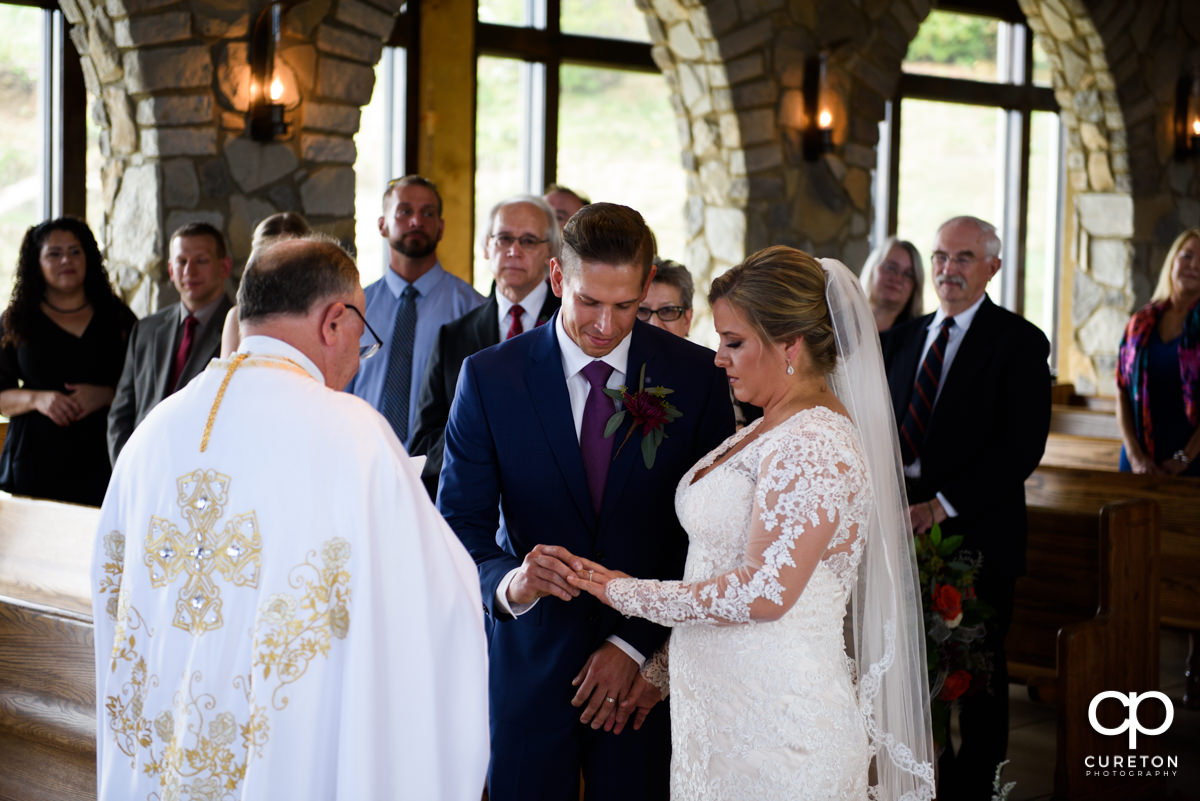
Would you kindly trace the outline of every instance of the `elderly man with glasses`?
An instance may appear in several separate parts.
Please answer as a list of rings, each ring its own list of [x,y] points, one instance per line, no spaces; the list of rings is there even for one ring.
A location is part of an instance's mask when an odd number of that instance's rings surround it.
[[[238,308],[244,338],[231,358],[212,361],[194,380],[157,406],[135,430],[116,464],[96,538],[92,579],[96,653],[98,796],[102,801],[187,794],[192,798],[479,799],[488,760],[486,658],[481,595],[474,563],[427,497],[407,456],[386,420],[362,400],[340,391],[378,343],[360,317],[364,296],[353,260],[333,242],[298,237],[255,249],[241,283]]]
[[[422,477],[431,497],[435,498],[442,464],[443,436],[462,363],[470,355],[547,322],[559,307],[560,301],[550,290],[547,280],[549,259],[559,256],[561,236],[553,209],[541,198],[530,195],[519,195],[500,201],[491,208],[480,245],[495,280],[495,290],[484,304],[441,328],[429,358],[429,365],[421,386],[415,428],[410,444],[413,455],[427,455]]]

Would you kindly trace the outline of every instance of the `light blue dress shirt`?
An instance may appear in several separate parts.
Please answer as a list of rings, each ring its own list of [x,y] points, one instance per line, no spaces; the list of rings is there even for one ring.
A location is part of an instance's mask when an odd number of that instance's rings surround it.
[[[439,263],[413,283],[419,295],[416,301],[417,317],[410,389],[408,431],[413,432],[418,409],[418,396],[428,361],[440,327],[482,304],[486,299],[464,281],[446,272]],[[348,391],[362,398],[379,411],[393,330],[402,292],[410,284],[391,269],[386,269],[383,278],[365,288],[365,317],[384,342],[380,352],[372,358],[361,362],[358,373],[347,387]],[[372,344],[374,340],[369,332],[364,331],[362,344]]]

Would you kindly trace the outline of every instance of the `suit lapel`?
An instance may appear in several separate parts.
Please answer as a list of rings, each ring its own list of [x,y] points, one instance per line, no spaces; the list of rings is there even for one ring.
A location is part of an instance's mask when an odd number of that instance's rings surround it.
[[[961,401],[957,396],[962,388],[971,387],[982,366],[991,364],[992,360],[988,354],[994,346],[995,338],[991,331],[996,308],[989,298],[985,298],[964,336],[948,372],[943,378],[938,405],[948,398],[948,408],[965,408],[958,405]],[[936,406],[931,425],[937,421]]]
[[[479,346],[478,351],[496,344],[500,341],[499,328],[498,306],[495,298],[491,297],[473,321],[473,335]]]
[[[903,420],[910,402],[915,383],[922,350],[933,314],[923,317],[920,324],[914,327],[913,333],[898,351],[895,372],[896,381],[892,385],[893,404],[898,424]]]
[[[167,397],[171,389],[168,384],[180,335],[180,304],[176,302],[162,319],[163,327],[152,337],[153,361],[157,368],[155,373],[153,390],[156,403]]]
[[[536,338],[530,353],[531,357],[526,373],[526,383],[534,410],[560,470],[569,488],[571,495],[583,518],[592,527],[595,523],[595,516],[573,419],[561,358],[556,338],[556,325],[548,324],[530,333]]]
[[[554,294],[551,288],[547,293],[546,297],[538,314],[535,322],[535,326],[539,326],[543,325],[551,319],[556,311],[560,308],[561,300]]]
[[[614,456],[609,468],[601,510],[601,519],[606,520],[616,512],[620,500],[633,472],[637,471],[642,463],[641,449],[642,435],[640,430],[635,431],[624,441],[633,424],[630,414],[614,434]],[[634,326],[626,369],[625,384],[635,393],[643,364],[646,369],[646,387],[664,384],[663,378],[656,374],[660,365],[655,358],[656,354],[647,347],[646,339],[639,330],[642,324],[638,323]]]
[[[204,370],[215,352],[219,356],[220,345],[225,319],[232,305],[226,296],[222,296],[221,302],[213,313],[200,336],[194,344],[182,372],[180,379],[180,385],[185,384]]]

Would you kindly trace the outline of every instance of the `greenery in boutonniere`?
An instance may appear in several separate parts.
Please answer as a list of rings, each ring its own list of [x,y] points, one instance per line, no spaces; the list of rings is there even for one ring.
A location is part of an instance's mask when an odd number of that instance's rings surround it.
[[[666,424],[682,416],[681,412],[666,400],[666,396],[675,391],[659,385],[648,389],[645,386],[645,363],[640,370],[637,392],[631,392],[624,384],[617,388],[605,388],[605,394],[622,403],[623,408],[612,415],[607,422],[604,437],[612,437],[625,419],[627,414],[632,416],[632,423],[616,452],[614,458],[636,430],[640,428],[642,432],[641,451],[646,468],[652,468],[658,447],[666,436],[664,429]]]
[[[933,735],[939,754],[948,740],[951,709],[963,698],[986,691],[992,668],[991,654],[984,649],[985,621],[994,611],[976,597],[974,583],[983,558],[977,553],[960,551],[962,536],[943,537],[940,526],[935,523],[930,531],[914,537],[925,624]]]

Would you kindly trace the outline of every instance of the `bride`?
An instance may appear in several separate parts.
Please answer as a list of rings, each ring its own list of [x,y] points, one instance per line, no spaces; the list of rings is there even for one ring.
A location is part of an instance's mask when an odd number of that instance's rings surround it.
[[[709,297],[721,342],[715,362],[726,370],[736,398],[763,407],[763,418],[729,438],[684,475],[676,491],[676,511],[691,540],[683,581],[639,580],[587,560],[570,582],[621,612],[674,627],[667,649],[648,660],[642,676],[672,698],[672,799],[696,799],[930,799],[934,791],[924,640],[895,427],[873,318],[855,276],[839,263],[778,246],[760,251],[713,282]]]

